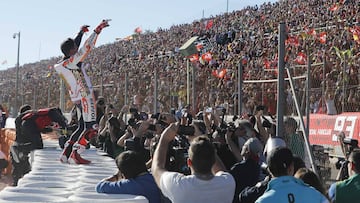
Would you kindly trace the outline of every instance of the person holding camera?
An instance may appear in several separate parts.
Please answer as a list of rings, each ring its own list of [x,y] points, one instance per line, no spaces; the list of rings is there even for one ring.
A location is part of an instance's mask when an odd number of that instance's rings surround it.
[[[256,107],[255,112],[253,117],[255,121],[254,122],[254,129],[258,132],[259,140],[264,144],[266,143],[272,129],[270,128],[273,128],[273,124],[264,116],[267,115],[268,115],[267,107],[262,105],[260,105]],[[269,131],[269,132],[265,129],[267,128]]]
[[[117,144],[117,145],[123,147],[125,151],[126,150],[132,150],[137,152],[143,155],[143,158],[147,161],[151,160],[150,153],[150,148],[149,144],[151,139],[152,139],[154,134],[157,130],[155,125],[151,124],[151,120],[150,119],[144,120],[140,120],[136,119],[136,120],[129,122],[129,124],[126,129],[124,134],[118,139]]]
[[[105,111],[103,116],[100,121],[99,128],[99,138],[98,136],[99,141],[103,143],[103,149],[107,154],[113,158],[114,158],[123,151],[123,147],[122,147],[118,145],[117,144],[118,139],[125,133],[125,125],[121,118],[119,120],[117,111],[112,104],[107,104],[105,108]]]
[[[348,161],[347,160],[345,164],[347,164],[349,177],[348,179],[338,182],[332,184],[328,190],[328,194],[333,203],[342,203],[355,202],[359,201],[360,197],[360,192],[359,194],[360,188],[360,149],[357,148],[352,151],[349,156]]]
[[[246,187],[255,185],[260,179],[260,154],[262,153],[263,149],[262,143],[258,139],[253,137],[248,139],[244,144],[241,151],[241,155],[244,159],[242,161],[236,164],[231,168],[230,172],[234,178],[236,183],[236,188],[233,202],[236,203],[240,201],[238,197],[240,192]]]
[[[237,162],[241,162],[243,160],[243,156],[241,152],[241,150],[245,143],[250,137],[251,136],[248,136],[247,130],[245,125],[243,121],[242,123],[239,123],[238,127],[235,127],[234,125],[234,129],[228,129],[226,133],[225,134],[225,139],[228,146],[230,150],[236,158],[237,160]]]
[[[180,124],[176,123],[171,123],[162,133],[159,142],[154,154],[151,170],[156,182],[163,194],[167,197],[174,203],[180,203],[185,202],[189,203],[208,202],[206,203],[219,202],[228,203],[232,202],[235,189],[235,182],[231,174],[224,172],[225,168],[221,161],[217,156],[214,146],[206,136],[200,136],[203,134],[197,126],[193,124],[194,130],[193,136],[187,136],[190,142],[190,146],[188,150],[189,156],[187,160],[187,164],[191,170],[191,175],[187,175],[177,172],[170,172],[165,168],[169,144],[174,140],[178,132]]]
[[[114,175],[110,177],[104,179],[99,182],[96,186],[96,190],[98,193],[117,194],[122,194],[141,195],[145,197],[149,200],[149,203],[161,203],[161,194],[159,189],[157,186],[153,177],[147,170],[143,157],[138,153],[134,151],[128,150],[130,151],[125,151],[116,157],[116,164],[118,168],[118,172]]]

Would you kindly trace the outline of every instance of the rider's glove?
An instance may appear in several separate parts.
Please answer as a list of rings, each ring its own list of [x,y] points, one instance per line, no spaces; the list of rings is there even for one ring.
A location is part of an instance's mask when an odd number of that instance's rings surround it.
[[[87,25],[82,25],[84,26],[81,26],[80,30],[84,33],[89,31],[89,29],[87,29],[91,26]]]
[[[95,33],[100,34],[100,33],[102,30],[104,28],[109,26],[108,21],[109,23],[110,19],[105,19],[107,20],[102,20],[102,22],[98,25],[94,31]]]

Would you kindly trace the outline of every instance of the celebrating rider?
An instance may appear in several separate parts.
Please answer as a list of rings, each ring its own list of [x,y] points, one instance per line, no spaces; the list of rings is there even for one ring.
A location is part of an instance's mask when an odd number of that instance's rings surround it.
[[[77,107],[79,123],[78,127],[72,134],[66,144],[59,160],[64,163],[87,164],[91,162],[83,158],[78,154],[85,150],[85,147],[90,139],[94,137],[97,133],[96,114],[95,100],[92,86],[90,80],[82,63],[91,50],[95,45],[97,39],[102,29],[108,26],[108,20],[103,20],[95,29],[93,33],[89,37],[80,50],[78,48],[81,42],[81,39],[84,33],[88,31],[88,25],[82,26],[80,31],[74,39],[70,38],[66,39],[61,45],[61,50],[64,55],[64,59],[53,67],[64,81],[68,89],[71,100]]]

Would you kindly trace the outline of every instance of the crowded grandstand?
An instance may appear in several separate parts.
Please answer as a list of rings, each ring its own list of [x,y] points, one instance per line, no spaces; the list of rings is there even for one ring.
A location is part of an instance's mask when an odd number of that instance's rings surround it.
[[[237,70],[240,63],[244,66],[244,81],[277,79],[277,59],[278,25],[281,20],[286,23],[288,34],[286,58],[286,67],[290,68],[294,76],[303,76],[307,71],[307,55],[310,55],[311,63],[318,64],[311,69],[311,104],[313,113],[326,113],[326,98],[333,99],[337,113],[358,111],[359,92],[358,88],[359,46],[359,4],[355,1],[347,0],[339,4],[335,1],[280,1],[274,4],[266,3],[206,19],[200,19],[188,24],[175,25],[167,29],[159,29],[155,32],[136,33],[129,38],[117,40],[113,43],[97,47],[85,61],[90,64],[89,74],[94,84],[108,101],[122,107],[125,103],[125,72],[129,75],[127,96],[131,98],[136,95],[141,97],[141,101],[147,104],[151,113],[153,111],[154,71],[158,71],[158,103],[161,111],[168,111],[172,108],[180,108],[186,104],[186,58],[179,53],[179,47],[192,37],[197,35],[202,40],[199,44],[201,51],[198,56],[191,57],[191,65],[196,67],[196,101],[194,105],[198,110],[208,106],[225,105],[230,113],[236,112]],[[50,59],[20,66],[19,104],[28,103],[33,104],[34,108],[39,108],[59,105],[60,99],[59,79],[52,68],[61,57],[55,57]],[[256,82],[243,84],[243,113],[253,113],[254,106],[266,103],[271,114],[276,114],[276,82]],[[1,102],[8,110],[14,102],[14,91],[16,71],[15,67],[0,72]],[[286,114],[290,115],[295,111],[289,85],[285,90],[287,97]],[[298,97],[302,101],[305,94],[305,79],[297,79],[295,85]],[[345,58],[340,54],[348,50],[349,56]],[[68,101],[65,111],[69,111],[72,106]]]

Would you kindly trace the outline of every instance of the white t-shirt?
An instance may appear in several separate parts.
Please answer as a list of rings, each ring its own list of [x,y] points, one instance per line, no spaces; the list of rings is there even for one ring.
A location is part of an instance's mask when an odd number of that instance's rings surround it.
[[[202,180],[193,175],[186,176],[180,173],[174,172],[166,172],[161,176],[160,181],[160,188],[163,194],[169,198],[173,203],[198,203],[202,202],[211,203],[230,203],[232,202],[235,190],[235,183],[234,179],[231,174],[226,172],[220,171],[210,180]]]

